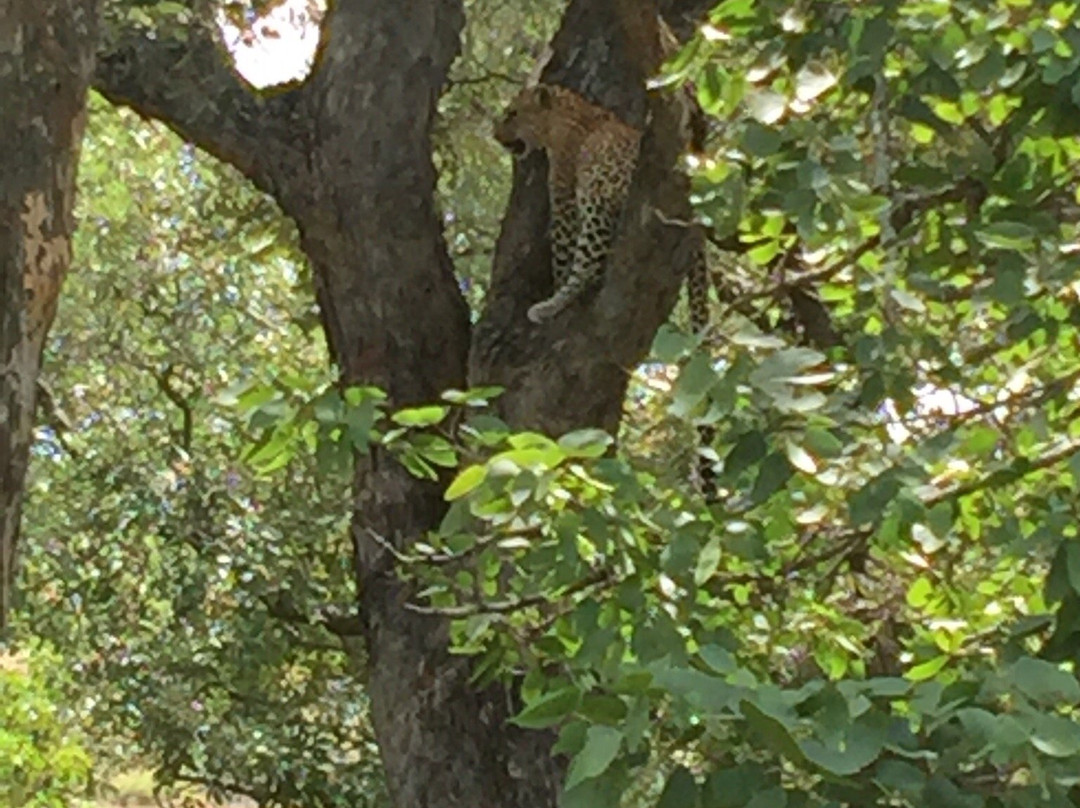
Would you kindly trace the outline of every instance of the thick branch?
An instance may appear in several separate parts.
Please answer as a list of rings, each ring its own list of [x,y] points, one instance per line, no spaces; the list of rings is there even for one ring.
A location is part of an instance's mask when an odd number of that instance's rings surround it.
[[[128,32],[107,46],[100,54],[92,86],[113,103],[129,106],[143,117],[160,120],[188,141],[237,168],[263,190],[273,193],[275,184],[271,166],[279,171],[286,166],[299,173],[305,164],[302,144],[308,141],[307,118],[298,113],[300,95],[297,91],[270,96],[256,94],[230,66],[228,53],[214,40],[207,23],[191,25],[184,40],[160,36],[153,39],[144,32]]]

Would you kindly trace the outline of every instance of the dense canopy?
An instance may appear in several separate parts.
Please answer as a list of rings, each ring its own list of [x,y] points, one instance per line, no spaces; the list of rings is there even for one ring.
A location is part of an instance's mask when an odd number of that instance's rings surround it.
[[[37,333],[33,296],[2,297],[0,403],[12,416],[0,430],[0,492],[22,524],[0,547],[18,562],[4,656],[0,654],[0,805],[36,805],[35,795],[99,792],[117,772],[150,771],[163,788],[284,806],[600,806],[1018,808],[1080,805],[1080,306],[1080,3],[1018,0],[632,2],[457,0],[209,3],[47,0],[41,15],[67,13],[85,53],[86,134],[51,122],[82,119],[78,71],[55,73],[71,86],[70,106],[44,109],[31,60],[65,61],[50,50],[0,51],[0,111],[14,110],[12,142],[34,145],[0,160],[0,270],[32,287],[33,198],[62,239],[74,187],[70,265],[53,322]],[[640,158],[600,286],[541,326],[525,313],[551,290],[546,154],[514,159],[491,137],[492,125],[521,87],[540,81],[569,87],[644,132]],[[709,329],[692,333],[679,287],[704,242],[712,279]],[[37,402],[22,504],[19,430]],[[0,0],[0,17],[39,32],[33,13]],[[704,497],[692,471],[702,457],[712,464],[717,491]],[[29,334],[44,344],[40,375]],[[688,152],[687,124],[705,134]]]

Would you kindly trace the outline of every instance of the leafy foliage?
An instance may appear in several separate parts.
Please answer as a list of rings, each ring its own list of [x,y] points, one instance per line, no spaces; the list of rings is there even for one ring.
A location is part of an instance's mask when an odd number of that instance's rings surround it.
[[[1080,38],[1076,4],[978,3],[789,4],[729,0],[671,66],[670,83],[694,80],[701,103],[716,119],[713,149],[694,166],[699,209],[724,254],[721,318],[703,347],[671,331],[658,336],[654,364],[642,369],[622,458],[600,457],[607,445],[596,436],[512,435],[498,423],[462,428],[463,459],[487,446],[448,486],[452,507],[441,532],[400,562],[424,584],[425,608],[455,618],[457,648],[477,656],[478,676],[525,670],[523,726],[559,726],[559,750],[571,754],[567,804],[616,805],[634,776],[661,778],[640,797],[674,805],[1074,805],[1078,762],[1076,578],[1077,394],[1077,127]],[[661,457],[672,452],[656,436],[657,406],[672,419],[715,424],[721,500],[708,506],[686,493]]]
[[[453,391],[432,405],[393,413],[376,389],[337,390],[293,284],[304,276],[290,234],[264,200],[153,129],[136,128],[97,107],[83,172],[85,269],[72,281],[51,352],[57,416],[39,443],[28,528],[23,619],[77,662],[100,746],[120,738],[154,761],[163,782],[193,777],[270,802],[378,804],[382,797],[349,638],[340,636],[353,599],[344,526],[348,471],[355,451],[387,451],[418,476],[445,482],[448,511],[440,530],[396,555],[398,569],[419,584],[412,609],[451,619],[454,650],[474,657],[476,678],[521,681],[521,727],[558,729],[557,751],[570,757],[565,805],[754,806],[1069,806],[1078,805],[1080,654],[1078,235],[1080,32],[1076,2],[891,0],[871,3],[723,0],[657,84],[692,83],[714,129],[705,155],[691,162],[696,205],[716,247],[718,316],[704,341],[664,328],[635,380],[621,440],[589,430],[560,437],[514,432],[486,408],[498,390]],[[486,122],[552,20],[541,6],[476,2],[444,115],[438,150],[449,241],[471,301],[476,303],[506,186]],[[720,499],[704,503],[684,485],[693,425],[712,424]],[[137,155],[138,169],[106,159],[114,151]]]
[[[38,646],[30,653],[0,653],[0,805],[16,808],[60,808],[86,789],[91,770],[91,760],[83,745],[71,712],[60,708],[60,693],[55,683],[62,674],[60,659],[44,647]]]
[[[197,782],[212,795],[240,792],[268,805],[303,799],[310,805],[374,805],[385,799],[357,668],[356,639],[334,636],[321,609],[348,616],[354,599],[343,511],[348,475],[320,472],[308,456],[277,469],[289,483],[260,481],[241,461],[243,432],[227,401],[230,389],[246,379],[296,378],[311,386],[330,376],[324,346],[303,327],[312,320],[311,303],[294,292],[301,276],[292,234],[269,202],[159,128],[142,125],[95,99],[83,157],[79,268],[67,285],[47,365],[46,425],[40,432],[27,511],[21,622],[26,632],[51,639],[79,674],[64,693],[82,708],[95,751],[106,769],[144,761],[162,784]]]

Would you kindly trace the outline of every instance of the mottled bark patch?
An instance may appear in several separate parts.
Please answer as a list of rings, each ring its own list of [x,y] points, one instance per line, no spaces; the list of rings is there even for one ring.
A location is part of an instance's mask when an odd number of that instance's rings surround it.
[[[63,232],[50,235],[49,231],[54,225],[52,213],[49,209],[45,195],[39,191],[33,191],[25,196],[25,208],[20,217],[23,225],[24,285],[26,296],[26,338],[31,342],[40,346],[55,315],[61,286],[71,260],[71,249],[70,238]]]

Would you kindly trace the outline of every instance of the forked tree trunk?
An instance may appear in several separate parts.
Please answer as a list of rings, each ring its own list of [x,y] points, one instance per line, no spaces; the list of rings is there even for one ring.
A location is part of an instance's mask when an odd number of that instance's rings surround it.
[[[100,0],[0,0],[0,157],[0,633],[7,626],[12,596],[23,494],[33,432],[36,391],[43,346],[56,310],[60,286],[70,265],[76,170],[84,123],[86,97],[98,35]]]
[[[276,199],[299,226],[303,248],[311,262],[328,341],[346,383],[375,384],[387,390],[395,407],[430,401],[447,388],[495,382],[508,388],[499,405],[512,425],[558,432],[584,426],[617,427],[630,368],[642,359],[656,329],[671,312],[685,267],[676,257],[690,254],[687,230],[663,222],[687,217],[686,184],[671,170],[681,144],[677,116],[665,104],[647,103],[643,80],[659,56],[654,4],[635,0],[572,0],[545,77],[579,90],[640,126],[651,120],[607,283],[589,308],[579,308],[543,328],[530,325],[524,312],[551,290],[546,236],[547,196],[542,155],[520,166],[497,251],[487,310],[473,330],[447,253],[434,200],[435,182],[430,135],[437,99],[457,50],[463,18],[462,0],[338,0],[333,6],[313,76],[299,88],[260,99],[252,96],[223,64],[211,38],[192,32],[183,43],[139,37],[115,45],[101,60],[96,85],[108,98],[162,121],[207,151],[232,163]],[[356,474],[354,526],[358,584],[370,662],[368,682],[375,727],[394,803],[402,808],[534,808],[556,805],[564,764],[550,756],[550,734],[517,730],[505,721],[516,709],[513,693],[499,686],[477,691],[469,682],[469,662],[447,654],[445,623],[404,609],[412,592],[397,579],[392,558],[372,535],[404,548],[438,525],[445,511],[440,487],[411,477],[398,465],[377,453],[361,462]]]

